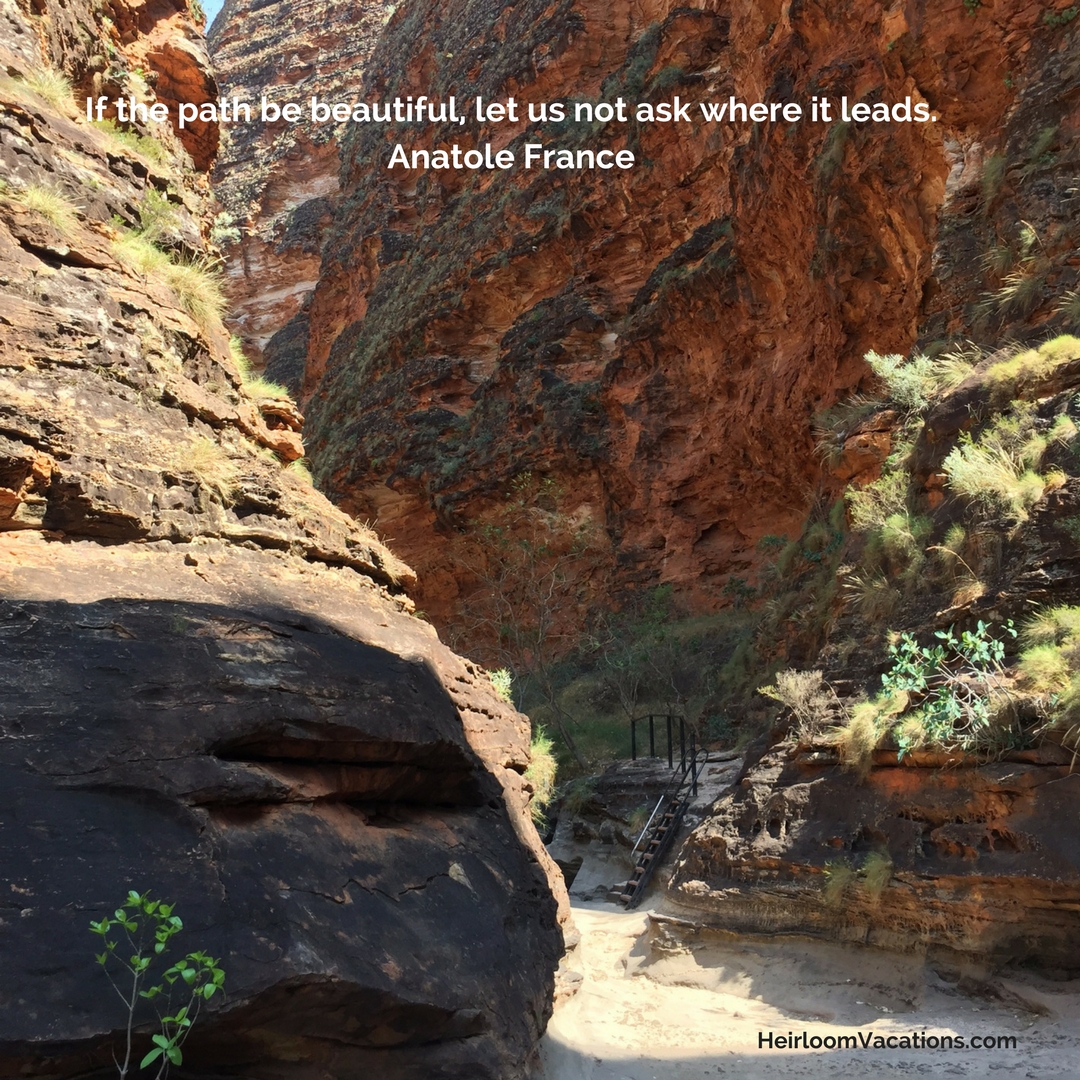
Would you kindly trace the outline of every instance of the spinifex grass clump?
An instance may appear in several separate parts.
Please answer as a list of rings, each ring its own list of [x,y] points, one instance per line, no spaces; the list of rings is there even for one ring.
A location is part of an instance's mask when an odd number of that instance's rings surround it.
[[[154,976],[152,969],[164,956],[172,939],[183,929],[183,922],[174,912],[174,905],[150,899],[150,894],[130,891],[126,900],[111,916],[90,924],[91,931],[102,938],[104,950],[95,957],[127,1011],[123,1060],[115,1059],[120,1080],[126,1077],[132,1066],[133,1038],[141,1005],[155,1010],[160,1030],[151,1037],[152,1047],[140,1060],[140,1070],[157,1063],[156,1080],[163,1080],[171,1065],[181,1065],[183,1058],[181,1047],[193,1027],[202,1005],[223,988],[225,976],[216,959],[201,951],[192,952]]]

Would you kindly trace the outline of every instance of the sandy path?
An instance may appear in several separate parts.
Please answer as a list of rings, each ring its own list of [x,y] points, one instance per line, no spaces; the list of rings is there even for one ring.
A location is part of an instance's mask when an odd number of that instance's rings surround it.
[[[627,913],[610,905],[575,906],[575,919],[583,935],[577,967],[585,977],[579,992],[556,1011],[541,1047],[543,1080],[697,1080],[726,1076],[749,1080],[764,1078],[886,1077],[1080,1080],[1080,994],[1076,984],[1027,981],[1010,985],[1046,1014],[964,995],[923,969],[921,961],[894,958],[890,954],[841,946],[784,944],[760,947],[739,942],[719,948],[646,952],[639,940],[647,925],[644,913]],[[758,1049],[758,1032],[807,1031],[812,1037],[868,1033],[885,1036],[910,1034],[1015,1035],[1017,1049],[940,1051],[900,1049],[815,1051]]]

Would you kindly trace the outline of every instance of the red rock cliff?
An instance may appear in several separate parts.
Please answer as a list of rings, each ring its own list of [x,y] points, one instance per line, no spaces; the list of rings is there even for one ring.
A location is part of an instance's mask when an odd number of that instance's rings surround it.
[[[306,117],[313,94],[325,100],[345,100],[355,93],[363,77],[364,65],[393,7],[387,0],[358,0],[331,8],[317,0],[300,3],[256,3],[251,0],[227,0],[209,32],[209,42],[224,97],[250,102],[256,109],[256,123],[228,126],[215,172],[215,191],[240,234],[232,243],[227,264],[233,308],[228,324],[242,338],[248,355],[259,367],[269,363],[271,376],[297,386],[306,348],[306,306],[318,277],[322,242],[337,202],[340,127],[330,124],[258,123],[257,109],[262,98],[279,107],[289,101],[303,103]]]
[[[926,102],[938,119],[934,124],[704,124],[694,111],[692,123],[476,127],[357,126],[342,145],[343,197],[330,233],[312,306],[304,383],[313,461],[332,496],[391,535],[419,572],[418,603],[444,620],[475,586],[445,542],[455,529],[490,512],[511,477],[530,468],[557,478],[570,497],[564,507],[601,523],[610,552],[605,573],[592,575],[591,598],[623,585],[672,582],[699,606],[716,606],[731,575],[753,575],[755,542],[764,534],[791,532],[804,516],[804,490],[819,480],[810,431],[812,415],[867,377],[861,356],[869,349],[907,351],[920,336],[942,339],[972,333],[973,303],[985,285],[981,254],[1031,213],[1054,219],[1040,237],[1055,254],[1053,283],[1071,280],[1057,257],[1073,243],[1059,219],[1063,190],[1049,200],[1039,184],[1059,186],[1053,150],[1076,124],[1070,97],[1050,88],[1073,84],[1067,24],[1051,25],[1028,4],[849,6],[842,19],[819,4],[707,4],[693,10],[667,5],[530,4],[507,11],[465,1],[449,5],[412,3],[397,10],[365,67],[364,98],[419,94],[527,101],[624,98],[629,100],[834,99]],[[486,143],[520,149],[526,139],[550,145],[632,147],[639,164],[631,171],[408,172],[384,169],[391,148]],[[1051,128],[1059,141],[1026,159],[1038,131]],[[996,180],[982,182],[992,154]]]

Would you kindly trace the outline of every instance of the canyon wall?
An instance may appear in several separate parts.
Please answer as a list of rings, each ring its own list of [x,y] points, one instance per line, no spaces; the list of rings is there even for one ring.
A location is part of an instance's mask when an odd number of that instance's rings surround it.
[[[207,34],[222,98],[253,103],[256,122],[224,126],[222,150],[214,176],[215,194],[229,216],[229,259],[230,328],[241,337],[250,360],[296,392],[300,385],[307,342],[307,308],[319,274],[321,247],[339,197],[339,144],[343,131],[341,125],[283,121],[259,123],[262,101],[279,108],[287,102],[300,102],[307,119],[313,95],[323,100],[347,100],[360,88],[367,58],[395,5],[385,0],[360,0],[331,7],[316,0],[288,4],[227,0]]]
[[[725,584],[755,575],[761,536],[797,532],[806,513],[806,492],[823,478],[813,452],[812,417],[841,395],[868,384],[862,355],[978,334],[971,308],[986,284],[986,248],[1015,242],[1021,219],[1032,220],[1052,264],[1044,302],[1076,276],[1062,261],[1075,242],[1063,210],[1069,175],[1060,151],[1075,126],[1073,26],[1027,4],[845,5],[841,13],[816,4],[595,5],[585,2],[500,9],[466,0],[451,5],[401,4],[364,65],[363,99],[399,96],[520,101],[523,119],[516,125],[353,124],[340,143],[342,193],[308,315],[304,395],[312,462],[331,497],[388,534],[419,572],[418,603],[439,622],[451,620],[475,590],[454,537],[496,514],[512,477],[531,471],[557,480],[562,513],[593,522],[603,536],[604,563],[579,581],[582,609],[623,589],[669,582],[699,610],[723,605]],[[670,101],[834,99],[927,102],[937,123],[704,124],[695,108],[690,123],[529,124],[524,102],[587,100]],[[416,171],[386,168],[392,148],[484,145],[521,151],[524,145],[632,148],[638,163],[632,170]]]
[[[0,1075],[63,1077],[110,1069],[123,1048],[126,1013],[98,963],[90,922],[110,914],[132,888],[174,903],[184,922],[178,951],[206,950],[226,972],[225,993],[210,1002],[184,1047],[184,1069],[216,1074],[522,1077],[550,1011],[566,892],[529,818],[529,721],[500,700],[486,674],[445,647],[405,593],[416,577],[399,558],[315,490],[302,469],[301,416],[292,403],[250,381],[230,345],[205,236],[216,214],[206,172],[218,135],[211,124],[181,138],[166,126],[89,125],[82,117],[82,95],[132,93],[149,102],[213,98],[215,85],[197,25],[183,4],[5,4],[0,52],[0,577],[0,839],[6,883],[0,906]],[[140,1059],[158,1027],[149,1006],[135,1014],[135,1051]]]

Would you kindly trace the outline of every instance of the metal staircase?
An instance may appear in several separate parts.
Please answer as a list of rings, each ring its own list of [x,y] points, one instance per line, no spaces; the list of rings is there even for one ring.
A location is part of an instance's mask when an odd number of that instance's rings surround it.
[[[688,806],[697,794],[698,786],[697,782],[708,756],[707,750],[696,748],[696,742],[692,734],[688,754],[684,752],[668,786],[660,797],[631,853],[631,859],[636,860],[630,880],[611,889],[610,897],[613,901],[622,903],[631,910],[639,903],[653,873],[668,851],[681,824]]]

